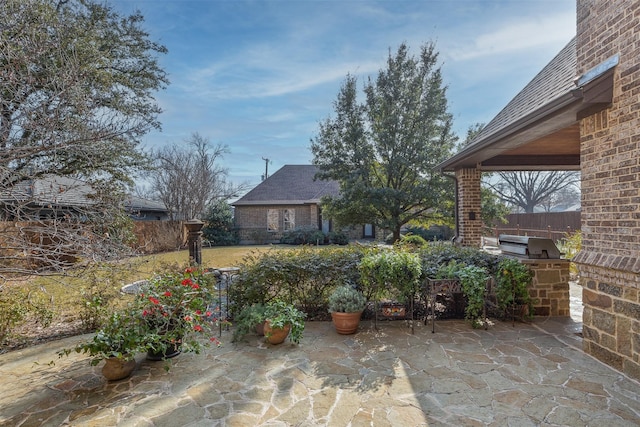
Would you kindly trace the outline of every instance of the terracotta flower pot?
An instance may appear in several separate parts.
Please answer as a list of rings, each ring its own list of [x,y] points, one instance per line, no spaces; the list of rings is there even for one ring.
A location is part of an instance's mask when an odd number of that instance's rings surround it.
[[[112,357],[105,360],[105,364],[102,369],[102,374],[107,380],[112,381],[123,379],[129,377],[133,371],[136,367],[136,362],[134,359],[130,360],[126,360],[116,357]]]
[[[334,325],[338,334],[353,334],[357,331],[359,324],[362,311],[357,312],[348,313],[340,312],[332,312],[331,314]]]
[[[264,325],[264,334],[267,341],[268,342],[273,345],[280,344],[286,339],[290,331],[291,327],[290,325],[285,325],[284,328],[272,328],[269,321],[267,320]]]

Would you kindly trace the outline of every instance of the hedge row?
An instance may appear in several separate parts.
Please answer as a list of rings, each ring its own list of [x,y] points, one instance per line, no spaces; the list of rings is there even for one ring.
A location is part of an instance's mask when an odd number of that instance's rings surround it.
[[[264,304],[275,299],[280,299],[295,305],[307,313],[309,319],[326,318],[328,298],[330,294],[337,286],[348,283],[358,286],[369,299],[377,292],[367,280],[362,281],[360,265],[362,258],[384,251],[407,251],[412,249],[407,247],[384,248],[360,245],[351,245],[342,247],[313,248],[303,247],[299,249],[283,251],[281,250],[251,255],[244,260],[240,273],[229,290],[232,315],[253,304]],[[494,275],[499,261],[499,257],[471,248],[459,248],[447,243],[430,243],[423,247],[413,249],[412,253],[419,257],[421,266],[421,282],[434,277],[438,268],[454,260],[461,263],[485,268],[490,274]],[[401,290],[404,284],[387,284]]]

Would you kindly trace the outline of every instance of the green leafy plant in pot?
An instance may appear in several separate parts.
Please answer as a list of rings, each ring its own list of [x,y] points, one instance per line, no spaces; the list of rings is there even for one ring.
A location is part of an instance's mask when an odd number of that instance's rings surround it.
[[[329,308],[336,331],[340,334],[352,334],[357,331],[362,313],[366,307],[367,301],[362,293],[350,284],[338,286],[329,297]]]
[[[533,306],[534,302],[530,295],[529,290],[533,280],[533,275],[529,268],[518,260],[513,258],[503,258],[498,264],[496,276],[496,284],[495,288],[496,300],[498,306],[505,316],[513,315],[514,320],[519,313],[525,318],[531,318],[533,311]]]
[[[456,274],[460,280],[464,294],[467,300],[467,304],[465,310],[465,318],[470,321],[473,328],[487,327],[488,323],[485,311],[485,305],[487,282],[490,277],[486,269],[473,265],[465,265],[458,270]]]
[[[64,349],[58,352],[59,357],[67,356],[73,351],[87,354],[92,358],[90,363],[93,367],[105,359],[105,364],[102,370],[103,375],[109,380],[117,380],[128,377],[136,367],[135,355],[139,353],[146,351],[145,334],[143,323],[140,318],[130,309],[115,312],[110,315],[102,326],[90,340],[77,345],[72,349]]]
[[[281,344],[288,336],[291,342],[298,344],[302,338],[302,336],[305,326],[304,319],[306,318],[306,314],[298,309],[293,305],[280,300],[275,300],[268,303],[265,310],[265,322],[264,331],[266,340],[272,344]]]
[[[260,303],[243,308],[238,315],[233,317],[234,330],[232,338],[232,342],[237,342],[254,330],[257,335],[264,335],[264,329],[266,306]]]

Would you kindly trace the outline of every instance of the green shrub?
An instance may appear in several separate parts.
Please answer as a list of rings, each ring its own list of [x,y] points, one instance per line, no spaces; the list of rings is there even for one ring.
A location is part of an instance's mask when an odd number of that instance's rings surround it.
[[[581,231],[579,230],[572,233],[565,233],[564,237],[557,243],[559,250],[563,253],[565,258],[572,259],[580,251],[581,247]],[[570,273],[574,276],[578,276],[578,270],[576,265],[572,262],[570,265]]]
[[[476,248],[466,247],[458,247],[446,242],[431,242],[417,252],[422,262],[423,277],[436,278],[438,274],[438,270],[444,265],[449,264],[451,260],[467,265],[474,265],[485,269],[490,275],[494,275],[496,271],[499,258],[493,255]]]
[[[263,323],[266,319],[266,306],[262,304],[253,304],[253,305],[245,307],[240,311],[238,315],[234,317],[233,322],[234,330],[232,338],[232,342],[237,342],[250,332],[255,329],[256,325]]]
[[[368,299],[390,298],[400,300],[404,300],[416,292],[422,272],[420,260],[417,255],[400,250],[394,249],[392,250],[382,250],[368,255],[363,258],[359,266],[364,292]]]
[[[15,335],[16,329],[27,322],[30,322],[34,324],[39,323],[45,326],[49,325],[53,317],[54,313],[51,299],[41,290],[28,290],[24,288],[16,286],[0,285],[0,347],[3,347],[8,339],[13,338],[20,338]]]
[[[445,236],[442,230],[435,228],[428,228],[412,226],[405,229],[408,234],[416,235],[422,237],[424,240],[429,242],[445,240]]]
[[[276,250],[258,254],[254,253],[244,259],[239,273],[229,290],[230,296],[232,315],[253,304],[266,304],[275,299],[279,299],[302,308],[311,318],[326,318],[328,296],[336,287],[346,282],[360,283],[360,276],[358,266],[360,260],[370,249],[366,247],[353,245],[354,246],[315,248],[306,247],[290,250]]]
[[[420,236],[411,234],[403,236],[399,242],[400,246],[407,246],[413,248],[422,248],[428,244],[426,240]]]
[[[86,331],[92,331],[102,326],[105,321],[109,318],[116,308],[117,303],[122,303],[121,299],[120,288],[128,272],[127,270],[106,264],[100,264],[87,270],[83,275],[82,286],[79,288],[76,300],[77,313],[80,319],[82,327]]]
[[[485,320],[483,316],[486,292],[486,284],[489,278],[488,272],[484,268],[472,265],[467,265],[460,268],[457,272],[457,276],[460,280],[467,302],[465,310],[465,318],[471,322],[474,328],[480,327],[484,324]]]
[[[327,236],[329,243],[339,245],[347,245],[349,242],[349,238],[347,234],[343,232],[339,231],[330,231]]]
[[[496,275],[496,281],[495,292],[497,305],[507,317],[510,309],[517,305],[524,305],[528,307],[528,316],[532,315],[534,302],[531,297],[529,291],[534,276],[527,266],[523,264],[517,259],[504,257],[498,264],[498,272]]]
[[[314,227],[300,227],[292,230],[285,231],[280,239],[280,243],[285,244],[299,245],[308,244],[314,245],[319,244],[325,244],[326,237],[322,231]]]

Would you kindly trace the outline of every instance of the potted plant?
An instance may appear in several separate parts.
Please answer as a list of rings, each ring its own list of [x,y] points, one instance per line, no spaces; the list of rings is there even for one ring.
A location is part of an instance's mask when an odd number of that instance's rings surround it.
[[[305,326],[304,321],[306,314],[297,309],[296,307],[281,300],[275,300],[268,303],[265,310],[265,320],[264,331],[266,340],[272,344],[281,344],[289,335],[289,339],[294,343],[299,343],[302,338],[302,334]]]
[[[257,335],[264,336],[264,325],[266,318],[265,316],[266,306],[259,303],[243,308],[238,315],[233,317],[234,329],[232,340],[233,342],[237,342],[250,332],[255,331]]]
[[[495,288],[496,302],[499,308],[505,316],[508,316],[510,311],[514,321],[518,313],[524,318],[530,318],[533,312],[533,301],[529,292],[529,288],[532,283],[533,276],[528,267],[516,259],[505,257],[498,263]]]
[[[329,297],[329,308],[336,331],[340,334],[352,334],[357,331],[362,313],[366,307],[367,301],[363,294],[350,284],[338,286]]]
[[[378,300],[385,298],[391,298],[390,302],[383,302],[383,314],[387,313],[391,317],[405,317],[405,301],[409,300],[413,304],[414,296],[418,289],[422,270],[420,259],[417,255],[401,250],[385,250],[372,253],[362,258],[359,267],[362,282],[368,295],[373,295],[376,314],[374,318],[377,327],[377,320]],[[411,312],[413,316],[413,306]]]
[[[90,340],[79,344],[72,349],[64,349],[58,352],[59,357],[67,355],[74,350],[79,353],[86,353],[92,358],[90,363],[93,367],[105,359],[105,364],[101,370],[107,380],[118,380],[128,377],[136,367],[135,355],[146,350],[144,332],[144,328],[140,319],[131,309],[112,313],[103,325]]]
[[[459,278],[466,299],[465,318],[471,321],[472,327],[477,328],[483,326],[487,328],[488,323],[486,318],[485,305],[486,294],[489,277],[487,270],[481,267],[473,265],[465,265],[458,270],[456,274]]]
[[[145,332],[145,344],[148,349],[147,358],[151,360],[164,360],[176,356],[182,351],[199,353],[204,346],[217,341],[211,334],[208,340],[201,339],[202,335],[210,333],[220,319],[215,318],[210,307],[214,302],[212,291],[214,277],[207,275],[195,267],[190,267],[179,273],[169,272],[150,279],[148,283],[135,298],[135,305],[138,312],[143,321]]]

